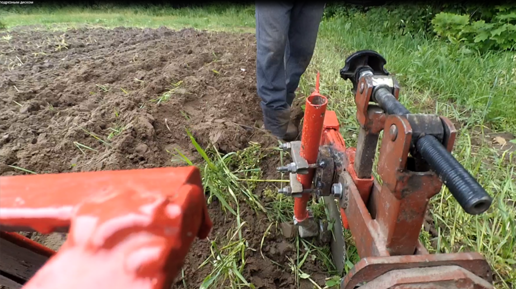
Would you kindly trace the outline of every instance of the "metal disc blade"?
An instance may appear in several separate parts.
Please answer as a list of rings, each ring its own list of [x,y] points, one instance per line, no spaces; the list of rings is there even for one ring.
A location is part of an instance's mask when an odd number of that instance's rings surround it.
[[[326,196],[322,197],[327,211],[328,217],[328,223],[331,224],[330,227],[332,234],[330,245],[333,263],[337,269],[339,274],[343,273],[346,257],[346,248],[344,236],[343,231],[343,226],[341,217],[340,210],[333,196]]]

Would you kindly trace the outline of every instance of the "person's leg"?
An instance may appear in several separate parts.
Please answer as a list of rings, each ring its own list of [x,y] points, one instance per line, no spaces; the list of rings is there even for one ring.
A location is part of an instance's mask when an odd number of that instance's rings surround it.
[[[257,2],[255,7],[256,23],[257,56],[256,63],[257,92],[261,100],[261,106],[264,118],[264,125],[266,129],[279,138],[283,138],[286,134],[290,118],[290,107],[286,97],[285,51],[290,21],[290,14],[293,4],[278,2]]]
[[[310,2],[308,3],[296,3],[293,8],[291,14],[291,18],[288,39],[288,54],[286,57],[286,73],[287,101],[290,106],[295,98],[295,91],[298,87],[302,75],[306,70],[312,58],[315,47],[320,22],[324,11],[325,3]]]

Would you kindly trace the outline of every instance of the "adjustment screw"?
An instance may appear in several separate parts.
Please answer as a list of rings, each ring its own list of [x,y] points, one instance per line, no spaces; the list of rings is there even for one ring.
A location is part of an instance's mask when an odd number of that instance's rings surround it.
[[[392,124],[390,128],[389,132],[391,136],[391,140],[394,141],[396,140],[398,132],[398,130],[396,126],[397,125]]]
[[[280,172],[284,173],[289,172],[296,173],[297,171],[297,164],[293,162],[285,166],[279,167],[277,169],[278,172]]]
[[[281,173],[288,172],[289,172],[289,167],[287,166],[281,166],[283,167],[278,167],[277,170],[279,172],[283,172]]]
[[[332,185],[332,189],[331,190],[333,195],[336,197],[340,198],[342,195],[343,191],[343,187],[341,183],[336,183]]]

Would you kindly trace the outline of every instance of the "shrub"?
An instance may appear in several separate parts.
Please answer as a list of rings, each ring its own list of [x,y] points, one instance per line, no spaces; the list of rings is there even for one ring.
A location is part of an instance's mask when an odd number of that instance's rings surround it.
[[[436,15],[432,21],[433,29],[437,35],[448,40],[453,43],[464,44],[483,51],[490,50],[514,50],[516,47],[516,5],[506,5],[502,6],[495,6],[495,14],[486,9],[477,20],[473,20],[471,15],[442,12]]]

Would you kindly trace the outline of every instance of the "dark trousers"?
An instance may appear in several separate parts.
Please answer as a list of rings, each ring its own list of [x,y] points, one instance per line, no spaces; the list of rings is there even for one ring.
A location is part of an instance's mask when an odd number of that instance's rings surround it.
[[[324,3],[287,3],[280,1],[276,2],[256,2],[256,45],[257,49],[256,64],[256,74],[258,89],[258,94],[262,100],[262,106],[276,110],[288,108],[294,99],[294,93],[299,84],[299,80],[310,63],[314,50],[320,23],[324,9]]]
[[[264,115],[264,126],[274,134],[281,135],[286,130],[283,118],[287,116],[295,96],[295,91],[298,87],[301,75],[305,72],[312,58],[320,23],[325,5],[324,3],[312,3],[265,2],[258,1],[255,8],[256,22],[257,60],[256,64],[257,92],[261,100],[261,105]],[[274,130],[280,130],[277,134]]]

